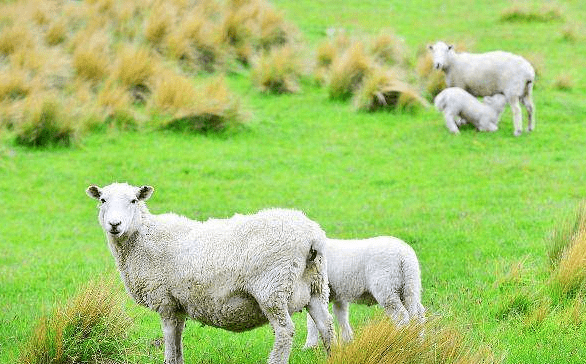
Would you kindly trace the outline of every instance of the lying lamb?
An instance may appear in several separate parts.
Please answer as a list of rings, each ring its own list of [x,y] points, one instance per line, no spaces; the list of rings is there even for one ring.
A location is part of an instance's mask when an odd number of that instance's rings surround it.
[[[484,97],[482,104],[478,99],[459,87],[451,87],[444,90],[435,97],[434,104],[439,111],[443,112],[447,128],[453,133],[459,133],[459,126],[468,122],[474,125],[480,131],[494,131],[498,130],[498,122],[506,104],[506,100],[503,94],[499,94]]]
[[[412,319],[424,320],[424,308],[420,302],[421,292],[421,284],[419,263],[415,253],[410,246],[398,238],[383,236],[362,240],[345,240],[327,239],[325,246],[325,251],[330,289],[330,299],[333,303],[333,310],[340,327],[343,341],[351,341],[353,333],[349,323],[348,312],[349,303],[354,302],[370,305],[378,303],[385,309],[386,314],[399,324],[406,324]],[[317,329],[313,319],[307,315],[307,327],[308,331],[305,348],[317,346]]]
[[[190,317],[207,325],[238,332],[252,329],[269,322],[275,334],[275,342],[267,363],[283,364],[288,362],[295,328],[289,314],[306,308],[317,324],[325,346],[329,350],[333,334],[333,320],[327,309],[329,290],[327,284],[327,271],[323,254],[325,234],[317,224],[298,211],[278,209],[264,210],[253,215],[237,215],[230,219],[214,219],[202,223],[174,214],[152,215],[144,202],[154,193],[151,186],[136,187],[125,184],[115,183],[102,188],[92,185],[86,191],[89,196],[100,201],[99,218],[126,289],[136,302],[155,311],[160,315],[164,337],[166,364],[182,364],[183,360],[181,337],[186,318]]]
[[[445,72],[447,87],[459,87],[477,97],[490,96],[497,94],[503,94],[511,107],[514,125],[514,136],[522,134],[522,116],[519,101],[525,106],[528,118],[528,131],[532,131],[535,127],[534,114],[534,105],[532,99],[532,92],[535,76],[535,71],[529,62],[521,56],[501,51],[497,51],[480,54],[462,53],[456,53],[452,45],[449,46],[443,42],[438,42],[434,45],[429,47],[433,57],[434,67]]]

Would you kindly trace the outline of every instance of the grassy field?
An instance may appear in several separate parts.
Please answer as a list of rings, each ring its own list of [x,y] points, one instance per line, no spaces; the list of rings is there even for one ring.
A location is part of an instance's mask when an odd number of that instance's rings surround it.
[[[442,317],[477,345],[485,344],[506,363],[578,363],[586,361],[586,311],[582,298],[554,301],[547,282],[550,274],[547,255],[551,233],[573,212],[586,195],[585,135],[586,100],[586,10],[581,1],[511,3],[507,1],[475,2],[452,0],[431,5],[418,1],[369,1],[279,0],[272,1],[299,30],[309,50],[325,39],[328,28],[343,28],[351,36],[372,35],[388,28],[404,39],[413,63],[418,50],[439,39],[462,44],[477,52],[502,49],[526,56],[538,69],[534,97],[537,123],[535,132],[514,138],[510,108],[505,111],[497,133],[479,133],[467,128],[457,137],[448,133],[440,114],[431,108],[408,113],[394,112],[365,113],[355,111],[349,102],[330,101],[327,90],[306,77],[301,80],[299,93],[276,96],[260,93],[250,80],[248,69],[228,75],[227,82],[251,116],[243,130],[227,134],[197,135],[158,130],[126,131],[111,128],[86,135],[78,147],[31,149],[13,144],[11,130],[1,129],[0,156],[0,363],[14,362],[38,318],[96,276],[116,274],[114,263],[97,220],[96,204],[83,192],[89,184],[105,185],[115,181],[153,185],[156,191],[148,203],[153,214],[173,211],[193,218],[224,217],[272,206],[297,208],[321,224],[331,238],[358,238],[384,234],[398,236],[413,245],[422,265],[423,301],[430,315]],[[273,345],[269,326],[239,335],[189,322],[183,338],[187,363],[263,363]],[[136,322],[131,335],[144,363],[162,362],[162,349],[150,344],[162,335],[157,316],[127,299],[127,310]],[[503,11],[515,5],[542,11],[544,4],[553,7],[560,16],[548,21],[502,21]],[[299,314],[294,317],[297,330],[290,363],[326,362],[322,352],[303,352],[305,317]],[[357,327],[379,313],[381,309],[355,306],[351,310],[351,322]],[[558,87],[562,78],[570,87]]]

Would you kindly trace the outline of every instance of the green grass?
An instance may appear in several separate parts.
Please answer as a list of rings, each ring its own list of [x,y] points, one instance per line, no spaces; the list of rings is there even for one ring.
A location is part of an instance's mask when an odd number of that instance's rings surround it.
[[[279,0],[273,3],[299,28],[309,44],[319,44],[329,27],[343,27],[354,33],[378,34],[381,29],[391,27],[414,52],[431,41],[470,42],[474,51],[502,49],[543,60],[534,95],[537,112],[536,131],[514,139],[510,109],[504,113],[498,133],[485,134],[466,129],[458,137],[447,133],[441,115],[432,109],[413,113],[357,113],[348,102],[331,101],[326,90],[303,80],[300,93],[277,96],[259,94],[245,71],[229,76],[228,82],[251,115],[246,130],[225,134],[204,136],[164,131],[127,132],[110,129],[88,135],[74,148],[29,149],[12,143],[12,131],[1,129],[0,173],[0,363],[14,362],[37,320],[95,276],[116,271],[98,222],[95,204],[83,192],[90,183],[104,185],[114,181],[153,185],[156,191],[148,203],[153,213],[173,211],[197,219],[251,212],[270,206],[298,208],[320,223],[330,237],[357,238],[390,233],[411,243],[422,263],[423,301],[430,313],[444,318],[478,344],[486,344],[507,363],[580,363],[586,358],[585,309],[579,307],[576,321],[569,320],[568,306],[555,306],[536,324],[526,315],[512,313],[503,318],[498,314],[519,291],[531,293],[516,302],[523,307],[548,295],[548,236],[586,196],[586,166],[584,158],[586,75],[581,54],[586,54],[586,44],[565,42],[559,35],[564,22],[536,23],[503,23],[498,19],[509,3],[502,1],[484,3],[457,1],[432,5],[417,1],[391,5],[383,1],[301,1]],[[269,326],[237,335],[189,321],[184,336],[186,363],[263,363],[273,343]],[[162,350],[149,344],[162,335],[157,315],[132,303],[128,297],[127,307],[136,324],[132,336],[144,354],[141,363],[161,363]],[[324,353],[300,351],[305,338],[305,316],[294,315],[297,331],[290,363],[313,363],[323,361]],[[562,8],[566,21],[575,22],[586,17],[586,10],[579,1],[567,1]],[[379,308],[351,307],[351,321],[356,327],[380,312]],[[575,86],[568,93],[554,88],[556,76],[569,73]],[[519,281],[505,273],[520,260],[524,262]]]

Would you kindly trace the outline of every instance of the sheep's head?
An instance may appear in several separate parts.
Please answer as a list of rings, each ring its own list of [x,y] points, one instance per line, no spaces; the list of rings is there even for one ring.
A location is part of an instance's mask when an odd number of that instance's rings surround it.
[[[483,103],[490,107],[494,110],[500,115],[503,112],[507,102],[506,97],[502,94],[494,94],[496,95],[489,96],[485,96],[483,99]]]
[[[432,55],[434,68],[438,70],[445,70],[448,64],[449,55],[454,53],[454,49],[453,45],[448,45],[445,43],[440,41],[433,45],[429,45],[428,48]]]
[[[136,228],[141,211],[140,205],[152,195],[154,189],[149,186],[136,187],[123,183],[114,183],[102,188],[94,185],[89,186],[86,191],[89,197],[96,199],[101,203],[99,207],[99,221],[102,227],[108,236],[114,238],[118,238],[126,236]]]

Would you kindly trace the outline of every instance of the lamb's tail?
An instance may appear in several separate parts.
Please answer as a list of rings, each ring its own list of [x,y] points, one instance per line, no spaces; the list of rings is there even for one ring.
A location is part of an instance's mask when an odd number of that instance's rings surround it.
[[[422,323],[425,319],[425,309],[421,303],[421,293],[422,289],[420,267],[415,253],[412,249],[404,258],[401,262],[401,269],[403,273],[403,298],[404,304],[409,314],[409,319],[413,319],[417,318]]]
[[[313,239],[311,241],[311,245],[306,258],[306,274],[310,274],[310,289],[312,295],[319,295],[321,300],[324,302],[329,302],[329,289],[327,275],[327,268],[325,256],[325,245],[326,237],[324,232],[320,229],[319,233],[314,235]]]

